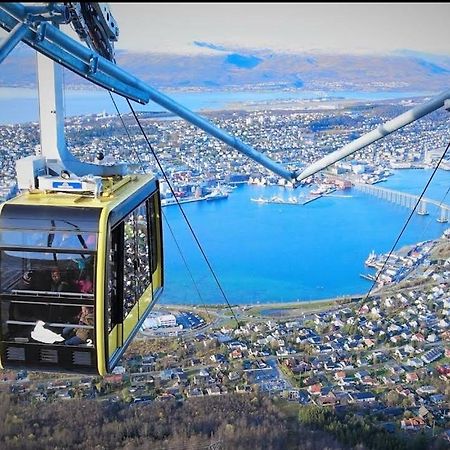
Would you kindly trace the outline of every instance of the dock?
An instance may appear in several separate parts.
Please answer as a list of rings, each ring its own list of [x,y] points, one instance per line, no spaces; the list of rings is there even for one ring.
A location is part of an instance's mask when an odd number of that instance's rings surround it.
[[[376,281],[376,277],[374,275],[366,274],[360,274],[361,277],[367,280],[372,281]]]

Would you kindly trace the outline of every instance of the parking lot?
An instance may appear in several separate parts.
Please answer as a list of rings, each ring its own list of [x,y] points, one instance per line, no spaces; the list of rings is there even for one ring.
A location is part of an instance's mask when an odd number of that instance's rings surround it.
[[[194,329],[204,325],[205,322],[203,318],[202,318],[197,314],[190,312],[182,312],[176,317],[177,325],[181,325],[185,330],[188,329]]]

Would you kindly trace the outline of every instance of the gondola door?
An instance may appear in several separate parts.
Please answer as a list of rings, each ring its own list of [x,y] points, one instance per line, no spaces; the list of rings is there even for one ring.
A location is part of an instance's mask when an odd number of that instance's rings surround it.
[[[119,354],[124,343],[123,334],[123,300],[124,260],[124,254],[123,250],[124,244],[124,224],[121,222],[111,230],[107,263],[107,284],[106,309],[108,316],[106,321],[108,329],[108,349],[109,359],[116,359],[115,356]]]

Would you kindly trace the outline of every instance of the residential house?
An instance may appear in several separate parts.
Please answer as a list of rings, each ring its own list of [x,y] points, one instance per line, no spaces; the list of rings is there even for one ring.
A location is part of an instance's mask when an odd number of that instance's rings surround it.
[[[202,389],[201,389],[198,387],[192,387],[186,390],[186,396],[189,397],[200,397],[204,395]]]
[[[366,391],[368,392],[357,392],[349,393],[350,398],[352,402],[357,403],[371,403],[376,401],[376,395],[371,392]]]
[[[423,396],[432,395],[430,394],[435,394],[437,391],[435,387],[431,385],[425,385],[420,387],[416,390],[416,391],[418,395]]]
[[[421,333],[419,332],[412,335],[411,340],[413,342],[424,342],[425,340],[425,336]]]
[[[422,354],[421,358],[426,364],[428,364],[437,360],[443,356],[444,352],[443,348],[439,347],[436,347],[428,351],[423,355]]]
[[[320,406],[335,406],[338,402],[336,395],[332,392],[330,392],[326,395],[321,395],[317,398],[316,403]]]
[[[233,382],[234,381],[239,380],[241,377],[239,373],[235,371],[231,371],[228,375],[229,380]]]
[[[355,380],[354,377],[350,376],[348,376],[338,381],[338,384],[341,386],[347,386],[355,384]]]
[[[371,374],[366,370],[362,369],[355,373],[355,378],[359,379],[360,381],[365,377],[369,376]]]
[[[344,371],[339,371],[334,374],[335,381],[336,380],[338,381],[344,379],[346,376],[346,372]]]
[[[406,365],[412,367],[418,368],[423,367],[424,363],[420,358],[411,358],[406,361]]]
[[[429,396],[429,401],[437,405],[444,404],[445,402],[445,396],[442,394],[434,394]]]
[[[416,431],[423,429],[426,425],[424,420],[420,417],[412,417],[414,418],[407,419],[403,419],[401,422],[401,429],[405,430],[409,430]]]
[[[405,377],[407,382],[411,382],[413,383],[418,381],[419,379],[419,378],[416,372],[409,372],[411,373],[407,373]]]
[[[207,388],[206,389],[207,394],[212,396],[215,395],[221,395],[221,391],[219,386],[215,385],[214,385]]]
[[[307,390],[309,394],[314,395],[319,395],[321,394],[322,384],[318,383],[308,386]]]

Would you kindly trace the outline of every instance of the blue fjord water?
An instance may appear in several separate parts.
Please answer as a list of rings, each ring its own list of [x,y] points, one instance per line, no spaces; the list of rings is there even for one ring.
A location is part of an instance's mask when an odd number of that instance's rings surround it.
[[[241,185],[225,200],[182,204],[183,208],[197,234],[229,300],[234,304],[242,304],[322,299],[345,295],[366,293],[372,284],[359,276],[367,271],[363,263],[370,252],[384,253],[390,250],[408,217],[411,210],[354,190],[337,191],[338,196],[323,197],[307,205],[260,204],[252,202],[251,198],[279,195],[285,198],[306,193],[306,187],[294,190],[276,186],[268,187]],[[224,300],[176,206],[163,208],[165,221],[164,230],[166,279],[162,302],[195,304],[204,303],[224,304]],[[439,237],[449,225],[436,222],[438,211],[430,208],[429,216],[414,215],[397,247]],[[398,170],[380,186],[420,195],[433,170],[408,170]],[[425,196],[441,202],[450,185],[450,172],[438,170]],[[184,264],[167,224],[168,222],[188,264],[189,271]],[[443,203],[450,203],[449,194]],[[195,287],[189,272],[195,281]]]
[[[208,92],[204,91],[192,92],[173,92],[162,90],[161,91],[184,106],[194,111],[218,110],[228,108],[232,105],[265,105],[270,106],[270,102],[277,101],[307,100],[318,99],[334,99],[341,98],[357,100],[368,100],[375,101],[379,100],[409,98],[429,95],[425,92],[382,91],[378,92],[343,91],[324,92],[299,89],[292,91],[266,91],[262,90],[254,91],[220,91]],[[37,90],[29,88],[10,88],[0,87],[0,124],[11,124],[37,121],[39,112]],[[64,90],[64,106],[66,116],[101,113],[116,114],[115,106],[106,90]],[[135,110],[161,112],[166,110],[156,103],[150,102],[146,105],[134,104]],[[121,97],[115,95],[115,100],[121,113],[129,113],[129,108]]]

